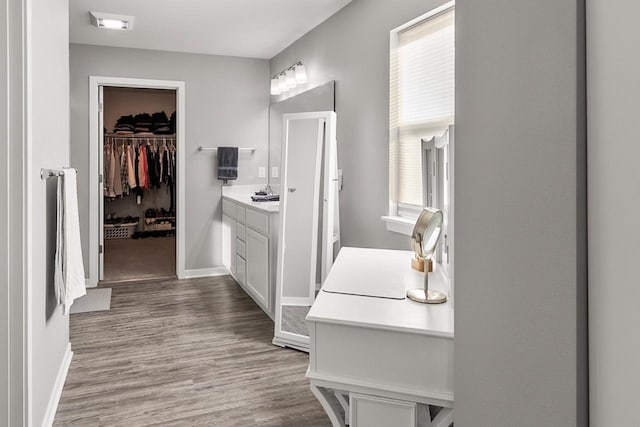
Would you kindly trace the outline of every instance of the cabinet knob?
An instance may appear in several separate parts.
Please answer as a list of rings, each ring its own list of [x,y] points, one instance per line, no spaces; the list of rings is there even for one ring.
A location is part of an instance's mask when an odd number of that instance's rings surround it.
[[[288,190],[291,194],[292,193],[296,191],[296,188],[288,188]]]

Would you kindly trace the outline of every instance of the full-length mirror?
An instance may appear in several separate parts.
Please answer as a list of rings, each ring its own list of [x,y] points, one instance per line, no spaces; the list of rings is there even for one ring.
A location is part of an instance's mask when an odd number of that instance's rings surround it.
[[[321,85],[286,99],[279,102],[272,103],[270,107],[270,124],[269,147],[270,185],[280,184],[280,171],[282,164],[282,145],[283,135],[282,130],[283,114],[319,111],[335,111],[334,105],[335,91],[335,81],[330,81]]]
[[[280,229],[278,248],[278,266],[276,290],[276,313],[274,343],[308,351],[309,339],[305,318],[315,298],[316,293],[331,267],[334,257],[334,244],[339,232],[336,220],[338,203],[336,123],[336,114],[332,111],[283,114],[282,180],[281,184]]]

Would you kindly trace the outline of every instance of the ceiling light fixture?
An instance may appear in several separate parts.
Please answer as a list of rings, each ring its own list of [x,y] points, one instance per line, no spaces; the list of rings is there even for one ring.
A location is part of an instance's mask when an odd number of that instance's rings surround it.
[[[134,22],[135,18],[133,16],[121,15],[90,11],[90,20],[93,25],[101,29],[120,30],[128,31],[133,29]]]
[[[307,83],[308,81],[306,70],[305,66],[300,62],[299,61],[271,78],[271,89],[270,91],[271,95],[279,95],[286,92],[294,88],[298,85]]]

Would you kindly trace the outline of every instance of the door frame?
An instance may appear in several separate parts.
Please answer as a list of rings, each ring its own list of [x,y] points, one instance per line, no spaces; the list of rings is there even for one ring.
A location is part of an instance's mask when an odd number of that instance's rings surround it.
[[[0,352],[0,367],[3,371],[0,382],[2,401],[0,405],[0,425],[32,426],[33,390],[32,371],[32,326],[33,322],[32,293],[33,286],[32,269],[32,240],[33,208],[31,210],[32,186],[41,179],[33,169],[32,155],[32,113],[33,91],[30,79],[32,49],[28,33],[30,24],[26,1],[4,1],[0,3],[0,21],[4,24],[0,32],[0,100],[0,131],[2,135],[0,163],[3,170],[1,174],[3,183],[0,193],[0,239],[2,247],[0,252],[0,298],[4,321],[0,321]]]
[[[176,189],[176,274],[179,280],[185,278],[185,164],[185,92],[185,81],[177,81],[99,76],[89,76],[89,141],[90,145],[89,154],[89,249],[89,276],[87,287],[97,287],[99,280],[100,258],[99,247],[101,239],[99,234],[103,232],[103,224],[100,224],[100,185],[99,178],[101,173],[99,160],[100,150],[103,145],[99,138],[102,133],[99,124],[100,107],[99,102],[99,87],[122,87],[148,89],[167,89],[176,91],[176,150],[177,154],[176,169],[178,183]]]

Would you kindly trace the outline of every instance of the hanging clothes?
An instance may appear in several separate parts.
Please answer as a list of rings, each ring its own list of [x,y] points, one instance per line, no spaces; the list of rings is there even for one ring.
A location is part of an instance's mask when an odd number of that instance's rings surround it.
[[[119,176],[122,189],[122,195],[125,196],[129,194],[130,189],[128,183],[127,160],[126,154],[126,150],[124,145],[117,145],[118,152],[118,156],[120,164],[120,176]]]
[[[146,148],[144,145],[140,145],[138,149],[138,187],[142,189],[148,189],[148,174],[147,159]]]
[[[132,148],[130,144],[126,145],[127,167],[127,181],[130,188],[133,189],[137,187],[137,183],[136,176],[135,167],[133,163]]]
[[[116,197],[123,195],[122,181],[121,166],[120,159],[118,156],[118,149],[116,144],[114,144],[111,151],[112,159],[112,179],[113,191]]]
[[[137,197],[138,204],[140,204],[145,191],[164,189],[170,197],[170,210],[175,211],[175,175],[176,171],[175,138],[161,138],[163,137],[131,139],[120,136],[105,136],[103,163],[103,177],[104,197],[112,199],[127,196],[133,192]]]

